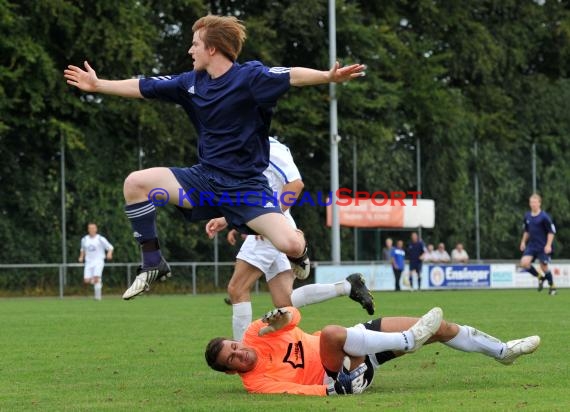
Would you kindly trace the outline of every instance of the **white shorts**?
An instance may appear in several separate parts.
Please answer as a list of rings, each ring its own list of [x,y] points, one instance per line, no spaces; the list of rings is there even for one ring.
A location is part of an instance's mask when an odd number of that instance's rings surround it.
[[[103,270],[105,261],[92,261],[90,262],[86,262],[84,268],[84,279],[90,279],[93,277],[102,277]]]
[[[264,273],[267,281],[269,281],[274,278],[277,274],[291,269],[291,265],[289,260],[285,254],[277,250],[271,242],[267,240],[257,240],[254,235],[249,235],[242,245],[236,258],[242,260],[256,267]]]

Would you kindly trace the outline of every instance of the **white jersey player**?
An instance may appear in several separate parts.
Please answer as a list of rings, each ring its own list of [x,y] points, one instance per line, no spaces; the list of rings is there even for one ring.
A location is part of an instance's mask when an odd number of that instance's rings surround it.
[[[84,269],[84,283],[89,284],[93,284],[94,288],[94,296],[96,300],[101,300],[102,290],[102,276],[105,260],[111,260],[114,248],[106,238],[97,233],[98,229],[96,223],[89,223],[87,226],[88,234],[84,236],[81,240],[80,254],[78,260],[81,263],[85,262]]]
[[[233,310],[232,324],[234,340],[241,340],[244,332],[252,320],[252,308],[250,296],[251,288],[264,273],[275,307],[292,306],[298,307],[327,300],[334,297],[348,295],[363,306],[371,315],[374,311],[373,297],[365,286],[363,277],[359,274],[352,274],[344,281],[333,284],[312,284],[293,290],[294,274],[289,260],[285,254],[276,249],[270,241],[251,234],[245,240],[237,256],[234,272],[228,286],[228,291]],[[304,186],[298,169],[288,148],[273,137],[269,137],[270,143],[270,166],[263,172],[276,197],[280,202],[280,206],[293,227],[297,227],[290,213],[290,207],[298,197]],[[210,220],[206,226],[206,232],[212,238],[220,227],[225,227],[224,218]]]

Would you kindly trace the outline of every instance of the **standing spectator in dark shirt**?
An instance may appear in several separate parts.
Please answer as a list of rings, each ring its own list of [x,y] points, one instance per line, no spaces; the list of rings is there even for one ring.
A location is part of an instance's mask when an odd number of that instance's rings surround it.
[[[412,232],[411,237],[411,241],[407,247],[406,255],[409,260],[409,278],[410,286],[413,291],[413,274],[415,273],[417,277],[417,289],[420,290],[421,288],[421,282],[422,262],[427,251],[426,247],[423,241],[419,237],[417,232]]]

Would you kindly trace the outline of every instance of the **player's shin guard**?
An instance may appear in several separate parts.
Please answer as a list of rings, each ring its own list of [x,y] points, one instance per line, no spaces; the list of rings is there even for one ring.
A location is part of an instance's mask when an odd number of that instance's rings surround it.
[[[548,283],[551,288],[554,287],[553,277],[551,272],[549,269],[548,271],[544,273],[544,275]]]
[[[143,263],[142,268],[150,268],[158,266],[162,257],[158,243],[156,225],[156,209],[153,203],[149,201],[146,201],[125,206],[125,212],[131,224],[134,237],[142,245]]]
[[[99,281],[93,285],[94,287],[94,298],[97,300],[101,300],[102,296],[102,281]]]
[[[533,276],[538,278],[539,276],[539,274],[535,267],[531,264],[529,268],[526,269],[526,271],[530,273]]]
[[[340,296],[347,295],[350,293],[350,284],[346,280],[332,284],[314,284],[303,286],[292,291],[291,300],[293,306],[298,307],[321,302]]]
[[[391,350],[396,351],[404,351],[413,346],[413,336],[408,332],[379,332],[368,330],[363,327],[355,326],[346,329],[347,336],[343,349],[348,355],[355,356],[363,356],[370,354]]]
[[[467,325],[459,326],[459,332],[455,337],[448,341],[443,343],[451,348],[467,352],[473,352],[482,353],[488,356],[495,358],[499,357],[506,348],[506,345],[498,339]]]
[[[232,319],[233,339],[237,341],[241,341],[246,330],[249,325],[252,321],[252,307],[251,302],[243,302],[232,305],[233,311]]]

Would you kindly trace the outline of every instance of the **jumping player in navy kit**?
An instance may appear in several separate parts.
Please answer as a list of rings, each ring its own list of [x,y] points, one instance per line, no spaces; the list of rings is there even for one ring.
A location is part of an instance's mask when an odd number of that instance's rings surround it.
[[[85,91],[135,98],[154,98],[182,105],[198,133],[198,164],[189,168],[159,167],[136,171],[129,175],[124,182],[125,209],[132,226],[135,237],[142,247],[143,263],[134,282],[123,295],[123,299],[131,299],[148,290],[152,281],[170,276],[170,268],[160,252],[156,228],[156,210],[151,198],[152,189],[160,188],[169,194],[169,203],[181,207],[188,219],[195,221],[224,216],[229,225],[245,234],[260,234],[289,257],[296,271],[309,271],[306,244],[303,233],[291,226],[278,205],[271,201],[272,193],[263,174],[269,163],[269,130],[273,111],[279,98],[293,86],[305,86],[344,82],[364,75],[365,65],[355,64],[343,67],[336,63],[328,72],[299,67],[268,67],[257,61],[252,61],[241,64],[236,61],[246,38],[245,26],[236,17],[208,15],[197,20],[192,28],[194,35],[189,53],[193,60],[194,70],[177,75],[115,81],[99,79],[88,63],[84,63],[85,69],[71,65],[63,72],[67,83]],[[247,200],[241,196],[247,192]]]
[[[548,267],[551,260],[552,246],[556,230],[551,218],[546,212],[541,210],[541,197],[537,194],[532,194],[529,199],[529,205],[531,210],[524,215],[524,231],[520,245],[520,250],[524,252],[519,265],[526,270],[532,275],[538,278],[539,283],[538,292],[542,291],[544,280],[548,281],[549,287],[549,294],[554,296],[557,292],[553,280],[552,274]],[[538,258],[540,265],[541,272],[540,274],[532,264]]]

